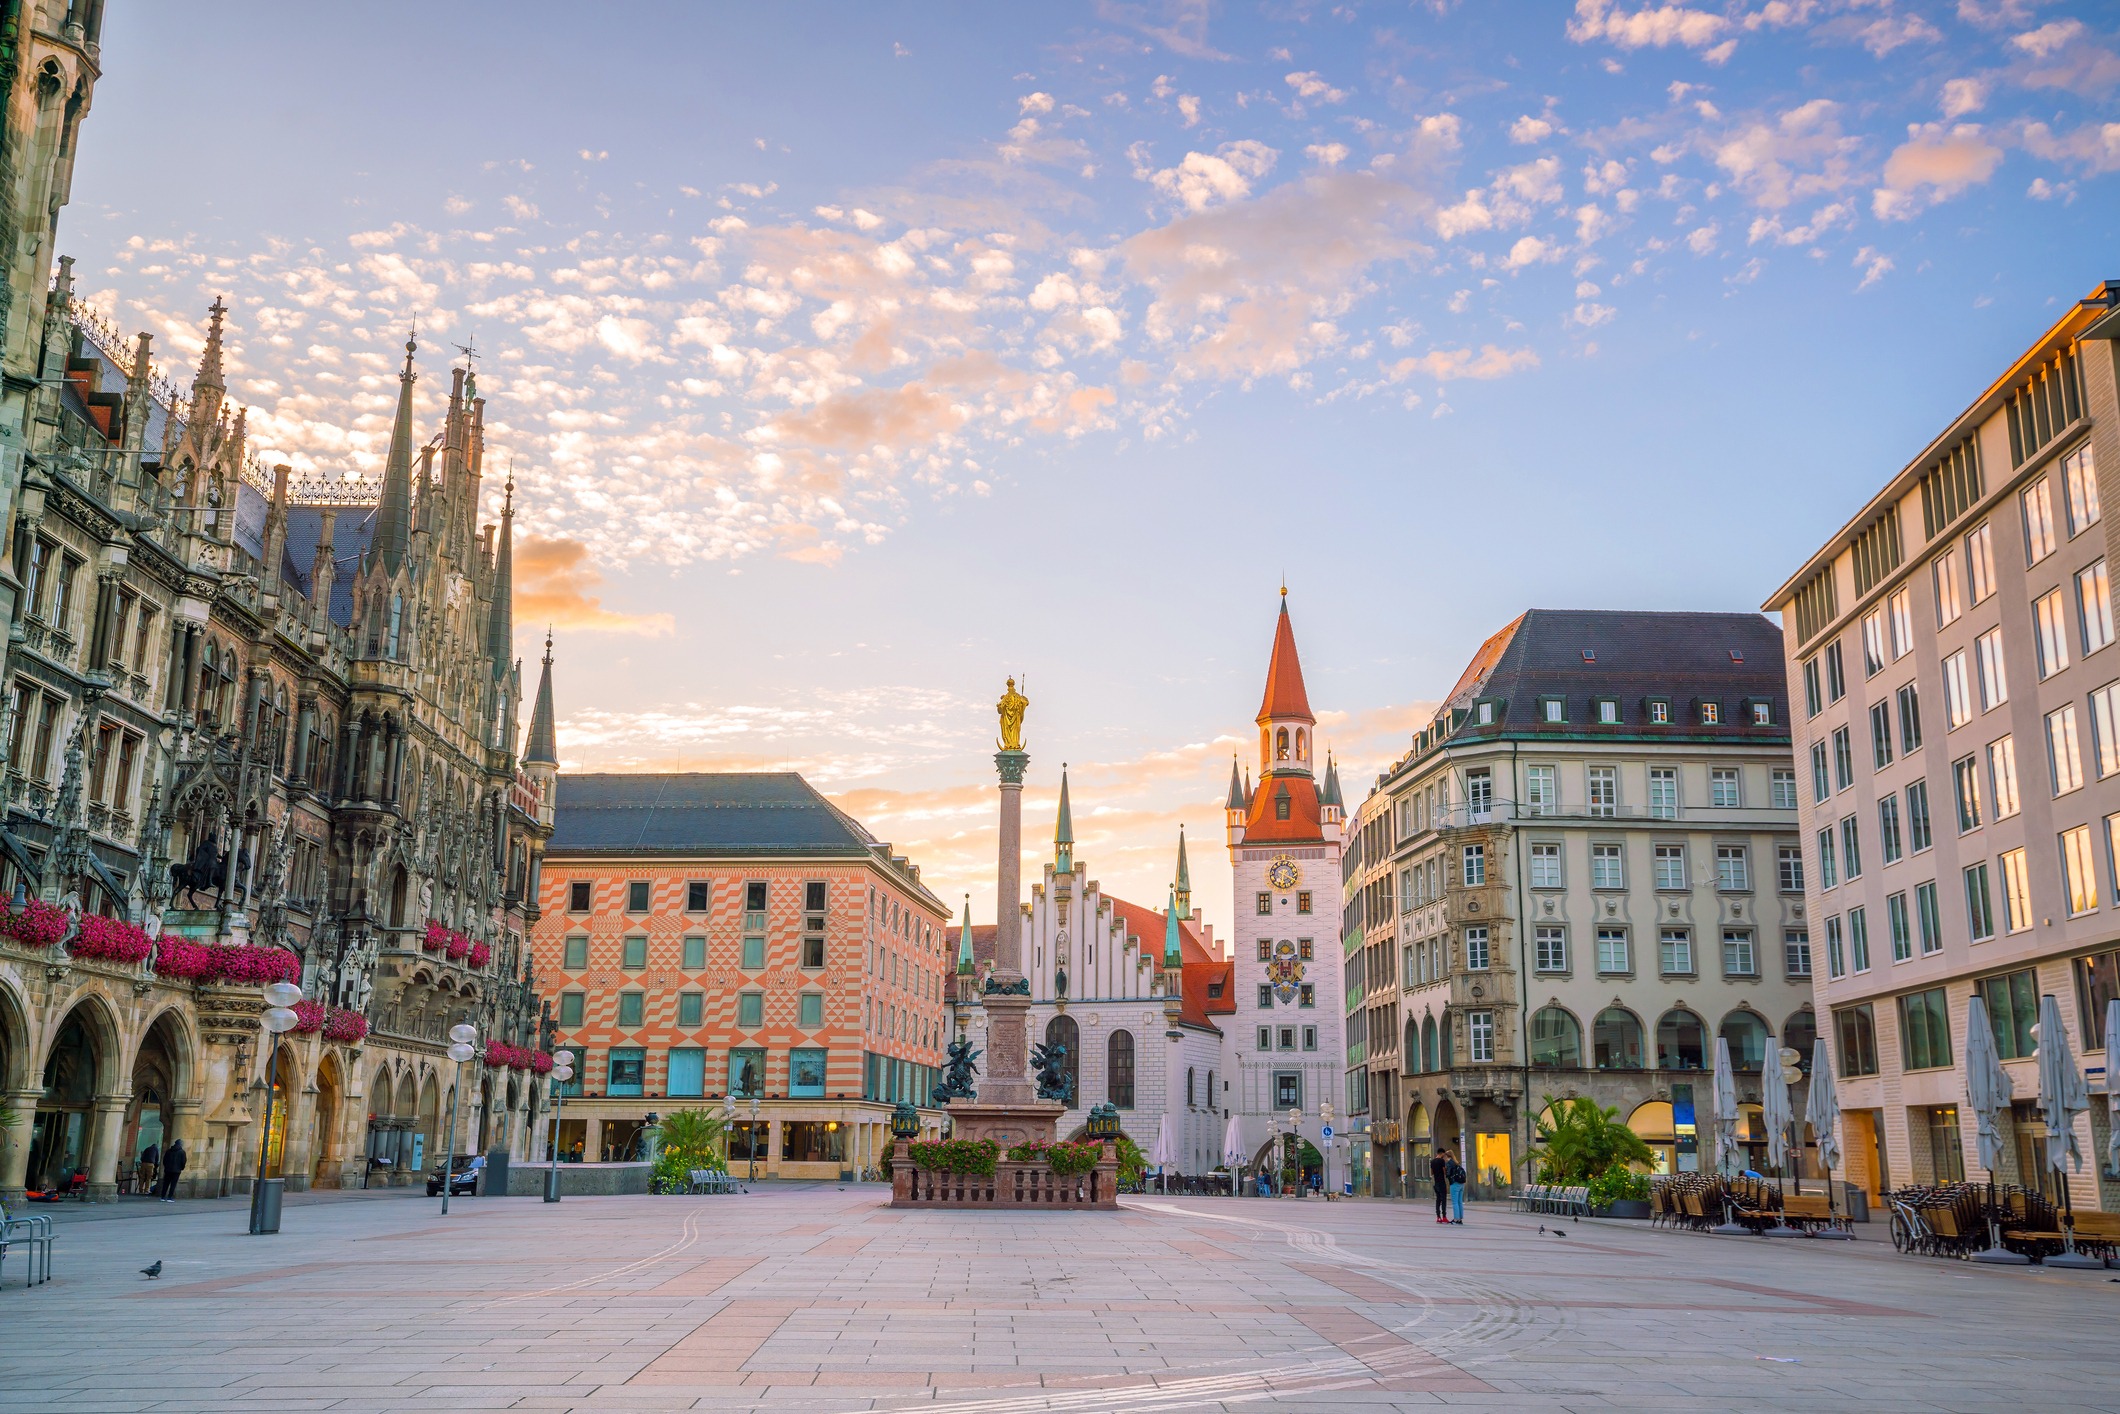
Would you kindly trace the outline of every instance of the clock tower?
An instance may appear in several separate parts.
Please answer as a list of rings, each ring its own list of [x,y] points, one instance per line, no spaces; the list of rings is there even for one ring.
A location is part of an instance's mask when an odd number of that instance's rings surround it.
[[[1256,778],[1233,759],[1226,808],[1228,840],[1234,877],[1232,934],[1236,1015],[1226,1022],[1225,1093],[1216,1098],[1240,1121],[1249,1164],[1293,1109],[1303,1112],[1302,1136],[1315,1146],[1320,1140],[1321,1104],[1344,1108],[1346,1059],[1340,935],[1344,812],[1336,770],[1329,763],[1319,777],[1315,732],[1284,588],[1259,712]],[[1335,1179],[1346,1174],[1344,1149],[1333,1161]]]

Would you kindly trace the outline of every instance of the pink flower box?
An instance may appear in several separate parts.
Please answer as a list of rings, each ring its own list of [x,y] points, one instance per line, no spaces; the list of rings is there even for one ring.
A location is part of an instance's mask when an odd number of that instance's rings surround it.
[[[19,914],[0,906],[0,932],[27,948],[46,948],[57,944],[65,935],[68,925],[68,916],[63,910],[38,900],[30,900]]]
[[[488,944],[481,942],[473,942],[469,944],[468,955],[468,964],[474,968],[481,968],[487,965],[491,957],[491,949]]]
[[[120,920],[92,914],[81,916],[79,933],[72,946],[72,955],[124,964],[136,964],[144,960],[153,948],[153,942],[143,930]]]

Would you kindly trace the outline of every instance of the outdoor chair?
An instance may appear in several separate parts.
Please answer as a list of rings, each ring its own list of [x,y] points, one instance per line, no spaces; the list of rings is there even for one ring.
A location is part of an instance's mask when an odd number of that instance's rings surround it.
[[[23,1248],[29,1268],[26,1287],[50,1282],[55,1235],[52,1220],[48,1215],[14,1217],[6,1215],[4,1209],[0,1209],[0,1281],[4,1281],[4,1266],[6,1254],[18,1247]]]

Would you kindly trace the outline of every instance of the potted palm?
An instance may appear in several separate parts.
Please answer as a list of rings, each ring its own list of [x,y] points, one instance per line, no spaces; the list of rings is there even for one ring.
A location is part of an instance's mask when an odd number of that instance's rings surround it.
[[[1619,1119],[1617,1109],[1600,1106],[1586,1096],[1558,1102],[1549,1097],[1537,1123],[1541,1182],[1587,1187],[1589,1201],[1596,1215],[1627,1218],[1648,1218],[1649,1210],[1646,1170],[1655,1157],[1644,1141]]]

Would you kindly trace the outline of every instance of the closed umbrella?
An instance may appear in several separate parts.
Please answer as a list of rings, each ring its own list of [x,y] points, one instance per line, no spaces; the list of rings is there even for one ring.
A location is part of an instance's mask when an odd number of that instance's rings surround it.
[[[1840,1113],[1829,1045],[1825,1038],[1821,1037],[1815,1041],[1806,1117],[1813,1131],[1829,1199],[1829,1215],[1833,1212],[1831,1172],[1840,1166],[1842,1155],[1838,1134]],[[1813,1236],[1852,1239],[1853,1234],[1838,1226],[1831,1226]]]
[[[1738,1105],[1727,1038],[1717,1036],[1714,1055],[1712,1118],[1715,1126],[1717,1172],[1727,1179],[1739,1172],[1737,1141]],[[1727,1192],[1724,1200],[1726,1221],[1710,1231],[1724,1235],[1747,1235],[1749,1230],[1730,1219]]]
[[[2072,1203],[2067,1180],[2067,1167],[2072,1159],[2076,1170],[2083,1168],[2083,1157],[2074,1127],[2075,1117],[2089,1110],[2089,1090],[2070,1050],[2058,1003],[2051,993],[2041,999],[2037,1055],[2040,1085],[2039,1102],[2047,1129],[2045,1158],[2048,1166],[2059,1175],[2064,1207],[2063,1225],[2064,1253],[2045,1260],[2047,1266],[2102,1267],[2102,1260],[2077,1253],[2074,1248]]]
[[[2109,1129],[2107,1166],[2110,1171],[2120,1175],[2120,997],[2109,1000],[2104,1020],[2105,1032],[2105,1076],[2109,1114]]]
[[[1230,1174],[1232,1195],[1237,1193],[1243,1167],[1248,1157],[1243,1141],[1242,1128],[1239,1116],[1232,1112],[1226,1125],[1223,1146],[1223,1161]]]
[[[2027,1264],[2030,1258],[2006,1250],[2000,1242],[1994,1211],[1994,1177],[2004,1149],[1999,1122],[2013,1099],[2012,1081],[2001,1065],[1991,1024],[1982,998],[1976,992],[1969,1002],[1965,1048],[1967,1102],[1974,1115],[1979,1163],[1989,1174],[1988,1194],[1990,1241],[1988,1249],[1975,1255],[1975,1260],[1993,1264]]]
[[[1793,1119],[1787,1083],[1778,1057],[1769,1056],[1762,1068],[1762,1104],[1761,1121],[1766,1129],[1769,1161],[1776,1172],[1778,1181],[1787,1171],[1789,1160],[1788,1130]],[[1766,1234],[1775,1237],[1798,1237],[1803,1235],[1781,1219]]]
[[[1178,1164],[1177,1145],[1173,1117],[1166,1113],[1161,1118],[1157,1137],[1150,1160],[1158,1169],[1159,1177],[1167,1178],[1168,1169]]]

